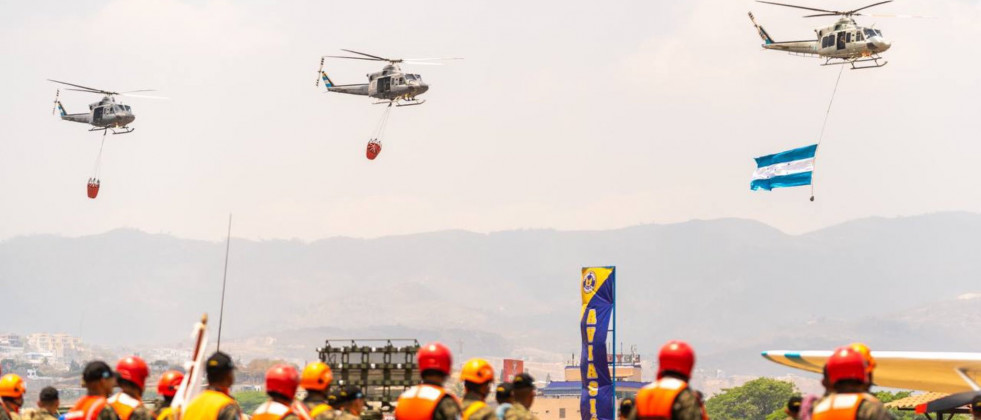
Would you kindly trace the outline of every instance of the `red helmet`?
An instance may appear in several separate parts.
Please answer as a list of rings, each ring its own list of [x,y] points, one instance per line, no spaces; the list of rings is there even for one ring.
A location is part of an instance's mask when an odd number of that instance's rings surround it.
[[[868,382],[867,369],[867,361],[861,353],[850,347],[838,347],[827,361],[826,367],[828,379],[832,386],[843,380],[853,380],[858,381],[864,384]]]
[[[438,371],[446,375],[450,375],[452,363],[452,357],[450,349],[444,345],[438,342],[433,342],[421,347],[417,354],[417,358],[420,371],[433,370]]]
[[[659,379],[668,371],[677,373],[689,378],[695,362],[695,355],[693,350],[690,345],[683,341],[673,340],[668,342],[660,349],[659,356],[659,364],[657,377]]]
[[[295,396],[300,380],[299,374],[293,366],[285,364],[279,364],[270,368],[266,373],[266,393],[275,393],[292,400]]]
[[[149,375],[149,369],[144,360],[136,356],[131,356],[119,360],[116,366],[116,371],[119,378],[130,382],[134,384],[140,389],[144,389],[146,379]]]
[[[173,370],[169,371],[166,371],[161,377],[158,383],[157,390],[159,394],[165,397],[173,397],[176,393],[184,376],[181,372]]]

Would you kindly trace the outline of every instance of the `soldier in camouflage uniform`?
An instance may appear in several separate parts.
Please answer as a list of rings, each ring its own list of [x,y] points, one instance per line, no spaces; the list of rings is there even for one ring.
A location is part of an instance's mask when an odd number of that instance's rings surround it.
[[[653,418],[660,418],[674,420],[708,420],[699,392],[691,388],[688,383],[695,361],[695,355],[693,349],[686,343],[682,341],[670,341],[661,348],[658,356],[659,362],[657,376],[657,381],[643,388],[636,396],[634,409],[629,416],[630,420]],[[667,401],[672,401],[671,405],[662,403]]]
[[[241,420],[245,417],[240,407],[236,401],[230,397],[229,391],[235,380],[234,372],[235,366],[230,356],[222,352],[218,351],[208,358],[205,364],[205,371],[208,383],[207,388],[186,406],[182,420]]]
[[[360,388],[354,385],[347,385],[335,390],[331,402],[337,410],[335,420],[359,420],[362,412],[365,406],[364,397]]]
[[[868,362],[863,354],[851,347],[842,347],[835,350],[829,358],[826,365],[828,382],[831,386],[831,393],[815,405],[811,419],[816,420],[836,420],[840,419],[871,420],[894,420],[895,418],[877,398],[867,392],[870,375],[868,368]]]
[[[494,380],[494,369],[486,360],[475,358],[466,362],[461,371],[460,378],[464,383],[465,393],[462,404],[462,420],[496,420],[495,411],[485,402],[491,391]]]
[[[797,420],[800,416],[803,398],[798,395],[794,395],[789,399],[784,411],[788,416],[786,420]]]
[[[12,420],[20,420],[20,409],[23,405],[24,400],[23,396],[26,391],[26,387],[24,382],[21,377],[15,374],[7,374],[0,378],[0,415]]]
[[[153,420],[153,415],[151,411],[142,401],[146,378],[149,376],[149,368],[143,360],[136,356],[129,356],[118,361],[116,368],[117,384],[121,391],[109,398],[108,403],[114,409],[121,420]]]
[[[456,397],[446,391],[443,386],[452,369],[452,357],[450,349],[437,341],[421,347],[417,353],[417,366],[422,380],[421,384],[411,387],[400,395],[394,413],[396,420],[459,420],[461,416],[461,409]]]
[[[83,382],[88,394],[76,402],[74,406],[66,415],[66,419],[77,420],[119,420],[118,414],[108,405],[107,400],[116,384],[115,375],[107,363],[99,360],[88,362],[83,371]]]
[[[24,420],[57,420],[59,414],[58,409],[60,404],[59,393],[54,387],[48,386],[41,390],[37,404],[38,409],[25,410],[22,416]]]
[[[306,395],[297,409],[304,411],[307,417],[313,420],[334,420],[336,411],[329,401],[328,389],[332,382],[333,378],[332,372],[329,366],[321,361],[316,361],[311,363],[306,366],[301,374],[300,386],[306,391]]]
[[[537,420],[537,417],[529,411],[534,401],[535,395],[535,391],[534,378],[527,373],[521,373],[516,375],[512,383],[512,393],[514,400],[512,407],[505,413],[505,420]]]

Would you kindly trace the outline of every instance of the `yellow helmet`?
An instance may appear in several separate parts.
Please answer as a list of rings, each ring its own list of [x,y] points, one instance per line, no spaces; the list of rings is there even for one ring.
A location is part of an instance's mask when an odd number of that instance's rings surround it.
[[[874,358],[871,354],[871,351],[868,346],[863,343],[856,342],[849,345],[849,347],[862,355],[865,360],[867,364],[867,373],[872,373],[876,366],[876,362]]]
[[[460,376],[461,380],[479,384],[483,384],[494,380],[494,370],[490,364],[484,359],[475,358],[467,361],[463,366]]]
[[[19,398],[23,396],[26,391],[26,387],[22,378],[15,374],[8,374],[0,377],[0,397],[4,397]]]
[[[318,361],[309,364],[305,367],[301,375],[300,386],[305,389],[310,390],[317,390],[322,391],[327,389],[331,383],[333,378],[331,369],[323,362]]]

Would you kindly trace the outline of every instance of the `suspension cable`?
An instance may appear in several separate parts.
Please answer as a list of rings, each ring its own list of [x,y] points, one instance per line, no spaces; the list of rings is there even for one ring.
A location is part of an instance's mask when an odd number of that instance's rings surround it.
[[[831,108],[834,101],[841,77],[844,69],[844,65],[841,65],[834,87],[826,112],[818,140],[812,167],[812,177],[816,170],[817,159],[821,144],[829,117]],[[811,192],[810,201],[815,201],[815,192],[814,181],[812,178],[811,187]]]

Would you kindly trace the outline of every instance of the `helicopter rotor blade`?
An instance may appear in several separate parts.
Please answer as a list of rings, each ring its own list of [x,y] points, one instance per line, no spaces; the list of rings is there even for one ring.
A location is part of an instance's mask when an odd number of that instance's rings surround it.
[[[46,79],[49,81],[79,88],[84,89],[89,92],[96,93],[111,94],[115,94],[115,92],[112,92],[88,87],[70,83],[55,80],[51,79]]]
[[[815,14],[802,16],[805,18],[819,17],[832,16],[837,16],[841,14],[839,13],[823,13],[819,14]]]
[[[120,92],[120,94],[125,94],[141,92],[153,92],[157,91],[154,89],[143,89],[141,90],[136,90]]]
[[[894,0],[886,0],[884,1],[883,1],[868,5],[861,8],[855,9],[845,13],[847,15],[853,15],[862,10],[863,10],[880,5],[892,2]]]
[[[140,95],[125,93],[120,93],[119,96],[138,98],[149,99],[168,100],[172,98],[159,96],[144,95]]]
[[[401,59],[405,62],[411,62],[432,61],[441,61],[460,60],[464,59],[460,57],[443,57],[441,58],[409,58]]]
[[[412,65],[423,65],[438,66],[442,66],[446,64],[444,63],[430,62],[420,62],[410,61],[406,61],[401,64]]]
[[[104,94],[106,92],[94,90],[81,89],[69,88],[65,88],[65,90],[72,91],[76,91],[88,93]]]
[[[885,18],[923,18],[928,19],[935,18],[932,16],[914,15],[892,14],[857,14],[857,15],[870,17]]]
[[[390,60],[378,59],[361,57],[339,56],[323,56],[329,58],[351,59],[361,60],[372,61],[388,61]]]
[[[364,56],[373,58],[377,60],[390,61],[400,61],[398,60],[394,60],[377,56],[364,53],[356,51],[345,49],[340,49],[343,51],[352,53]]]
[[[768,4],[781,6],[800,9],[814,11],[818,12],[831,13],[834,15],[843,13],[841,12],[830,10],[813,8],[801,6],[787,4],[768,1],[761,0],[757,0],[757,2]]]

